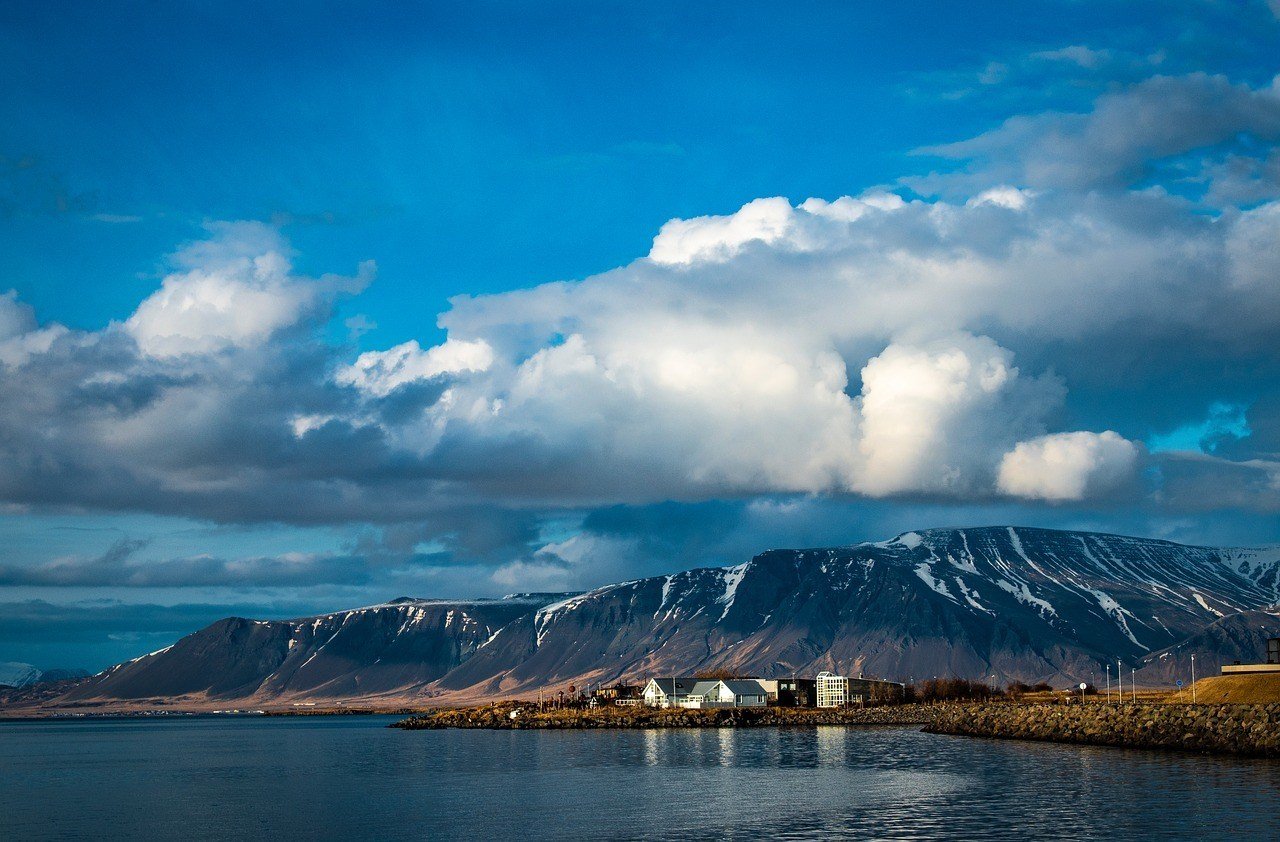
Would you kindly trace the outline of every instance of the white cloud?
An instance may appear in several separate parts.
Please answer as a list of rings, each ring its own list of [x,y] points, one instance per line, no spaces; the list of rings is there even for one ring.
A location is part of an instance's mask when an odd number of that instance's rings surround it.
[[[146,355],[162,358],[216,353],[225,349],[260,345],[277,332],[292,325],[340,292],[359,292],[371,279],[373,264],[363,264],[357,278],[328,276],[315,280],[293,276],[287,247],[275,230],[258,222],[212,225],[213,239],[192,245],[178,254],[174,260],[185,270],[164,277],[160,289],[143,301],[124,325]]]
[[[1060,386],[1051,380],[1024,378],[1012,363],[1012,354],[988,338],[962,335],[920,346],[891,345],[862,369],[863,390],[858,402],[862,417],[859,449],[865,461],[856,483],[856,489],[875,496],[916,491],[981,494],[990,487],[995,464],[1005,444],[1037,429],[1043,417],[1061,398]]]
[[[845,196],[829,202],[819,198],[810,198],[795,208],[783,197],[760,198],[748,203],[733,214],[671,220],[664,224],[654,240],[649,256],[653,262],[666,265],[685,266],[698,262],[723,262],[731,259],[750,243],[797,251],[808,251],[820,248],[829,240],[829,223],[852,223],[872,211],[893,211],[906,205],[900,196],[887,193],[871,193],[858,198]]]
[[[1112,430],[1101,433],[1071,432],[1048,435],[1020,443],[1003,457],[1000,466],[998,484],[1001,491],[1012,496],[1057,502],[1076,501],[1112,491],[1132,478],[1139,456],[1138,447]]]
[[[38,328],[33,309],[18,300],[16,291],[12,290],[0,295],[0,365],[19,366],[29,360],[33,355],[46,353],[57,339],[69,333],[65,327],[56,323]]]
[[[1010,210],[1020,211],[1025,209],[1030,199],[1034,197],[1034,191],[1019,189],[1015,187],[1005,185],[983,191],[965,203],[969,207],[976,207],[985,204],[992,205]]]
[[[1132,435],[1172,425],[1147,418],[1153,394],[1196,385],[1180,361],[1211,362],[1215,371],[1255,373],[1263,391],[1279,376],[1280,288],[1274,283],[1280,214],[1274,205],[1212,214],[1157,189],[1128,190],[1101,174],[1044,188],[1023,176],[1030,158],[1110,167],[1109,142],[1131,163],[1234,129],[1269,126],[1272,94],[1206,76],[1116,90],[1089,114],[1027,118],[1032,146],[1005,150],[1003,133],[966,152],[999,160],[953,199],[934,201],[877,193],[800,202],[765,197],[727,215],[669,221],[656,236],[650,256],[597,276],[487,296],[459,297],[437,321],[449,338],[432,348],[413,340],[339,361],[320,333],[333,296],[365,280],[295,276],[284,244],[273,230],[253,224],[217,227],[210,241],[183,250],[173,271],[125,324],[41,355],[34,318],[11,297],[0,297],[0,361],[21,360],[0,382],[11,403],[0,431],[25,458],[0,463],[0,502],[63,499],[87,505],[171,506],[233,519],[249,509],[318,519],[317,510],[379,518],[457,498],[531,507],[820,493],[986,500],[998,494],[1063,501],[1107,492],[1134,463],[1134,446],[1115,433],[1062,433],[1055,424],[1066,386],[1087,391],[1083,407],[1112,407],[1108,425]],[[198,356],[253,347],[252,368]],[[1108,140],[1104,127],[1125,125],[1135,107],[1139,132]],[[1171,114],[1179,137],[1161,147],[1160,122]]]
[[[362,353],[353,364],[339,369],[334,378],[341,384],[353,386],[370,395],[383,398],[398,387],[416,381],[430,379],[439,375],[486,371],[492,364],[494,357],[492,348],[483,340],[470,341],[449,339],[444,343],[424,351],[415,339],[383,351],[373,351]]]
[[[689,219],[674,219],[664,224],[655,238],[649,256],[656,263],[680,265],[692,263],[696,260],[725,260],[737,253],[744,244],[751,242],[773,243],[789,234],[792,228],[794,212],[789,202],[781,197],[755,199],[730,216],[706,216]]]

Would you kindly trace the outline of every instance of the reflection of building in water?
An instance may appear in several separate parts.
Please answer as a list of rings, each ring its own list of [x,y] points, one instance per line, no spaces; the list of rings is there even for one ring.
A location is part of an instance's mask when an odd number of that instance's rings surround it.
[[[732,728],[715,728],[718,737],[719,761],[719,765],[724,766],[732,766],[734,762],[736,745],[736,729]]]
[[[648,766],[657,766],[659,763],[659,748],[658,743],[660,731],[656,729],[648,729],[644,731],[644,763]]]
[[[848,736],[847,730],[843,728],[817,728],[817,760],[819,765],[824,766],[839,765],[844,763]]]

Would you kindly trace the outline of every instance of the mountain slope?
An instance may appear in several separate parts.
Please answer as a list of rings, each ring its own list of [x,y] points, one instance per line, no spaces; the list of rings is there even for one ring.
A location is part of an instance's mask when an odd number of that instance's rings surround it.
[[[1132,660],[1186,638],[1218,618],[1273,602],[1274,568],[1255,563],[1248,574],[1217,550],[1116,536],[1004,527],[907,533],[889,541],[835,549],[767,552],[738,567],[695,571],[606,587],[539,611],[535,617],[498,635],[514,638],[509,659],[491,659],[486,676],[477,673],[480,664],[468,664],[444,679],[444,685],[461,689],[467,681],[488,679],[485,690],[529,688],[540,682],[587,678],[606,681],[622,675],[721,668],[761,674],[811,672],[825,668],[911,679],[935,675],[1062,681],[1089,677],[1109,660]]]
[[[907,532],[891,540],[829,549],[769,551],[735,567],[699,569],[612,585],[577,595],[534,595],[466,602],[410,600],[292,621],[222,620],[163,651],[113,668],[74,689],[67,701],[164,697],[267,700],[448,697],[458,699],[526,693],[540,688],[720,668],[761,675],[809,673],[824,669],[905,679],[955,675],[981,679],[1065,682],[1101,680],[1103,665],[1120,660],[1133,665],[1190,639],[1195,645],[1227,647],[1227,637],[1201,637],[1209,626],[1277,602],[1278,550],[1217,549],[1101,534],[1004,527]],[[1234,646],[1248,647],[1254,638],[1236,636]]]
[[[1180,680],[1189,685],[1191,677],[1190,654],[1196,654],[1196,676],[1201,678],[1218,674],[1225,664],[1257,662],[1262,659],[1268,638],[1280,637],[1280,614],[1264,611],[1246,611],[1219,619],[1198,632],[1168,648],[1144,657],[1137,671],[1138,682],[1158,686],[1169,686]]]
[[[32,665],[18,662],[1,662],[0,667],[0,686],[15,688],[21,688],[40,681],[41,671]]]
[[[526,595],[497,600],[454,602],[404,599],[360,609],[286,621],[261,621],[229,617],[178,641],[173,646],[110,669],[74,689],[66,698],[70,701],[104,698],[202,697],[211,699],[372,697],[389,693],[419,692],[465,660],[495,632],[554,597]]]

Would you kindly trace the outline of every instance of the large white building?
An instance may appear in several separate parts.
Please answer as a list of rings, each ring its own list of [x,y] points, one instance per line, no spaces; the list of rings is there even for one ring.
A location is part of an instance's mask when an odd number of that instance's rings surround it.
[[[822,708],[843,707],[849,704],[849,678],[824,671],[819,673],[816,679],[816,706]]]

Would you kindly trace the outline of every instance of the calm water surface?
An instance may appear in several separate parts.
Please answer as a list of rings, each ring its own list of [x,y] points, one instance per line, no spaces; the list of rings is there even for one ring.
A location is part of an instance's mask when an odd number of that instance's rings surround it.
[[[934,736],[907,729],[570,731],[524,732],[391,730],[386,717],[314,717],[306,718],[208,718],[0,723],[0,839],[49,838],[377,838],[490,839],[760,838],[809,839],[839,836],[873,839],[1000,838],[1143,839],[1151,836],[1280,839],[1280,763]]]

